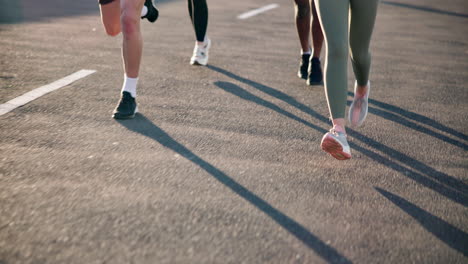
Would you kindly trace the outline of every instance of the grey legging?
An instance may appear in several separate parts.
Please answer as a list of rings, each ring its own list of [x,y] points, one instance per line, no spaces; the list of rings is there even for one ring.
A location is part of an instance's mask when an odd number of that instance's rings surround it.
[[[366,85],[369,79],[369,75],[371,60],[371,56],[369,50],[369,46],[377,12],[378,0],[315,0],[316,5],[326,42],[327,51],[325,67],[325,87],[328,104],[332,119],[340,118],[344,118],[345,114],[347,94],[347,69],[348,51],[350,48],[353,69],[358,85]],[[348,34],[348,26],[349,28],[349,37]]]

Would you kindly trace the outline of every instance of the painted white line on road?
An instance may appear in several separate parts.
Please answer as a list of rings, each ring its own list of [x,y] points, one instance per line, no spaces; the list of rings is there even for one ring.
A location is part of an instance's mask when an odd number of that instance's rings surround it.
[[[0,105],[0,116],[7,113],[40,97],[46,94],[61,88],[68,85],[77,80],[85,77],[97,71],[94,70],[81,70],[56,81],[41,87],[35,89]]]
[[[255,9],[252,10],[241,14],[236,17],[239,19],[246,19],[259,14],[275,8],[279,7],[279,5],[275,3],[276,4],[271,4]]]

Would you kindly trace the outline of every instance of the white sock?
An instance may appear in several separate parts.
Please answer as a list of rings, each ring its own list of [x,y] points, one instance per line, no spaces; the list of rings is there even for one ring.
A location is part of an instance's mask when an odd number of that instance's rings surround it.
[[[144,5],[141,11],[141,17],[142,17],[146,16],[148,12],[148,8],[145,6]]]
[[[132,96],[132,97],[136,98],[136,91],[138,78],[130,78],[125,75],[124,80],[124,82],[122,88],[122,92],[127,91],[125,92],[129,92]]]
[[[305,52],[301,50],[301,55],[307,55],[305,54],[310,55],[311,53],[311,49],[309,49],[309,50]]]

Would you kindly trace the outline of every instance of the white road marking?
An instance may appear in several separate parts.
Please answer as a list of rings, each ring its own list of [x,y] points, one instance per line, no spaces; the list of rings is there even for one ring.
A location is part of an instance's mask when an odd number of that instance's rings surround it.
[[[279,5],[275,3],[274,4],[270,4],[247,12],[241,14],[236,17],[239,19],[246,19],[259,14],[275,8],[279,7]]]
[[[0,105],[0,116],[5,114],[13,110],[18,107],[22,106],[44,95],[68,85],[77,80],[85,77],[97,71],[94,70],[81,70],[56,81],[33,90],[13,99],[5,103]]]

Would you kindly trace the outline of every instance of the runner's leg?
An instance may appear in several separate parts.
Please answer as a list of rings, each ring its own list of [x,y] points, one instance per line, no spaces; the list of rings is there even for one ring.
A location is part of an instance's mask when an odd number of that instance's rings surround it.
[[[208,24],[208,8],[206,0],[188,0],[188,9],[191,20],[195,31],[196,37],[197,42],[204,43]]]
[[[301,43],[302,53],[310,53],[310,25],[311,21],[309,0],[294,0],[295,8],[295,18],[296,26],[300,42]]]
[[[209,57],[209,50],[211,45],[211,41],[206,35],[207,28],[208,22],[208,8],[206,0],[188,0],[188,9],[189,13],[194,29],[196,37],[196,43],[193,52],[193,54],[190,60],[190,64],[195,65],[207,65]]]
[[[120,0],[101,0],[99,1],[100,5],[101,19],[107,34],[111,36],[115,36],[119,34],[121,32],[120,21]]]
[[[311,30],[312,28],[312,32],[313,54],[313,58],[320,58],[320,56],[323,44],[324,38],[319,19],[315,5],[314,0],[309,0],[311,1],[312,11],[312,19],[313,17],[312,23]]]
[[[311,0],[311,4],[313,17],[311,28],[312,32],[313,49],[313,53],[310,59],[309,67],[308,71],[307,84],[313,86],[323,86],[323,75],[321,63],[320,58],[321,51],[324,38],[321,27],[320,22],[316,10],[315,3]]]
[[[350,42],[351,59],[354,72],[356,78],[355,91],[354,97],[351,105],[349,109],[348,117],[350,124],[356,127],[362,125],[366,118],[368,111],[368,100],[370,89],[369,75],[371,64],[371,56],[369,49],[373,29],[375,22],[378,4],[378,0],[351,0],[350,3],[351,14],[350,21]]]
[[[369,48],[377,12],[378,0],[351,0],[350,3],[351,10],[350,27],[350,34],[349,39],[351,54],[352,64],[356,79],[359,86],[363,86],[367,85],[371,64],[371,53],[369,52]]]
[[[315,2],[325,38],[326,43],[325,86],[326,96],[333,124],[333,128],[323,136],[321,143],[321,148],[335,158],[341,160],[345,160],[351,158],[351,154],[346,134],[345,125],[345,113],[347,93],[347,70],[348,48],[348,24],[349,0],[316,0]]]
[[[337,123],[344,131],[344,122],[347,94],[347,71],[348,49],[348,23],[349,1],[345,0],[315,0],[316,5],[325,38],[327,50],[326,54],[325,71],[325,88],[327,100],[331,116],[335,125],[335,118]]]
[[[301,46],[301,58],[298,72],[298,76],[303,79],[308,79],[308,74],[309,64],[311,55],[310,38],[310,7],[309,0],[294,0],[295,16],[295,22]]]
[[[143,42],[142,41],[142,37],[140,29],[140,17],[141,11],[145,0],[121,0],[121,15],[120,19],[123,36],[123,41],[122,54],[124,62],[124,70],[127,76],[131,78],[136,78],[138,77],[141,60]]]
[[[145,0],[121,0],[120,5],[121,12],[120,15],[120,22],[123,35],[122,54],[124,65],[124,82],[122,88],[122,94],[118,105],[114,111],[113,116],[116,119],[122,119],[133,118],[138,110],[135,98],[142,52],[142,38],[140,28],[141,11]]]

